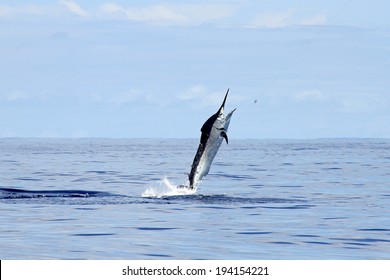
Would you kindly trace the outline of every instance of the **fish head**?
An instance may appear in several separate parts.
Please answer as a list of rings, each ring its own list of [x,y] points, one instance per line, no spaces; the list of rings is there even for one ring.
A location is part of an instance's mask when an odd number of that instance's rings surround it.
[[[223,129],[227,130],[228,127],[231,119],[232,115],[236,109],[236,108],[229,113],[227,114],[225,114],[225,105],[229,91],[229,89],[228,89],[225,96],[222,104],[217,113],[217,117],[215,123],[216,127],[220,128],[218,129]]]
[[[230,121],[231,117],[233,113],[236,109],[227,114],[225,114],[225,108],[224,108],[227,98],[229,91],[229,89],[228,89],[222,104],[218,111],[207,120],[203,125],[201,129],[201,132],[207,134],[205,135],[209,135],[213,127],[218,130],[223,131],[227,131]],[[223,135],[221,136],[225,138]]]

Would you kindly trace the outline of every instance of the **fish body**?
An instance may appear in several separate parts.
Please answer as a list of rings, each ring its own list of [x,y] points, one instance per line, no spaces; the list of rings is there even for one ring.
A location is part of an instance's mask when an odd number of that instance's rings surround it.
[[[224,138],[227,144],[228,142],[228,138],[227,133],[230,122],[231,117],[233,113],[236,109],[227,114],[225,114],[224,106],[229,92],[229,89],[228,89],[222,104],[218,111],[209,118],[203,125],[201,129],[201,136],[199,145],[194,159],[192,164],[191,171],[189,175],[189,189],[195,189],[198,183],[203,177],[207,175],[210,169],[211,165],[220,146]]]

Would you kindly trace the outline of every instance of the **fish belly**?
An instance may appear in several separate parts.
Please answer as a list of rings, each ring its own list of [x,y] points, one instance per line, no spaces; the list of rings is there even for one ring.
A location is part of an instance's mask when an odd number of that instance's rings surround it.
[[[211,165],[220,146],[222,142],[223,138],[221,138],[218,133],[215,135],[211,134],[206,144],[206,146],[201,157],[199,161],[199,163],[196,169],[193,182],[194,188],[202,178],[207,175],[210,169]]]

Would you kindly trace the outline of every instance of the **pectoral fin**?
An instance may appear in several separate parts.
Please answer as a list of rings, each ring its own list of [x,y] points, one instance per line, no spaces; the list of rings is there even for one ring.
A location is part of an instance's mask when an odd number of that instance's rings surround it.
[[[228,137],[225,131],[221,131],[220,136],[224,138],[225,139],[227,144],[228,144]]]

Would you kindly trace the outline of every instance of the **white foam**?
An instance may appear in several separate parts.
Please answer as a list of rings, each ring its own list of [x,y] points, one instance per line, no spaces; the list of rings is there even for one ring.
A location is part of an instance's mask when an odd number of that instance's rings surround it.
[[[157,186],[152,186],[147,189],[142,193],[142,197],[153,197],[160,198],[166,196],[171,196],[188,195],[192,195],[196,193],[196,189],[191,189],[177,185],[174,184],[170,182],[168,178],[165,177],[159,181]]]

